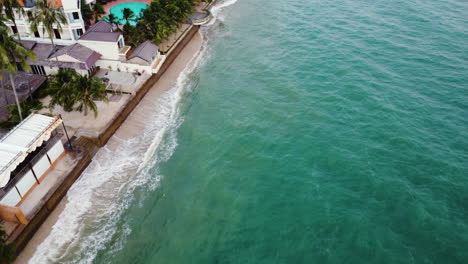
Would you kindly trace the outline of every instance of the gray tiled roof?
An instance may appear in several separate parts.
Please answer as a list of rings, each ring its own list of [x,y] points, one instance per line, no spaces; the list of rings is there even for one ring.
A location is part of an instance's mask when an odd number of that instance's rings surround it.
[[[92,32],[88,32],[81,36],[79,40],[95,41],[112,42],[117,42],[122,33],[118,32],[100,32],[90,31]]]
[[[40,43],[36,43],[32,46],[32,50],[36,55],[36,61],[27,60],[32,65],[40,65],[44,66],[64,68],[83,69],[88,69],[92,67],[101,56],[102,55],[92,50],[77,43],[69,46],[56,46],[56,51],[55,53],[51,44]],[[80,62],[58,61],[54,58],[65,54],[70,56],[74,58]],[[30,45],[32,43],[26,43]]]
[[[54,48],[51,44],[41,43],[37,43],[33,46],[32,50],[36,55],[36,59],[37,61],[49,58],[49,56],[53,53],[54,49]],[[56,48],[60,48],[64,46],[56,46]]]
[[[76,44],[71,45],[60,49],[52,55],[50,56],[49,61],[53,61],[54,59],[55,58],[63,55],[67,55],[85,64],[87,68],[91,68],[95,63],[101,56],[102,55],[80,44],[76,43]]]
[[[128,58],[129,59],[131,59],[137,57],[142,59],[150,63],[154,56],[156,56],[158,51],[158,46],[152,43],[148,40],[137,46],[133,52],[132,52]]]
[[[86,32],[85,34],[80,37],[80,40],[97,41],[112,42],[116,42],[119,38],[121,34],[120,32],[113,32],[113,26],[109,23],[107,21],[101,20],[95,24],[90,27]]]
[[[108,22],[104,20],[101,20],[99,21],[90,27],[87,31],[88,32],[112,32],[113,30],[113,25]]]
[[[25,47],[29,49],[31,49],[35,46],[36,42],[35,41],[27,40],[21,40],[21,44]]]

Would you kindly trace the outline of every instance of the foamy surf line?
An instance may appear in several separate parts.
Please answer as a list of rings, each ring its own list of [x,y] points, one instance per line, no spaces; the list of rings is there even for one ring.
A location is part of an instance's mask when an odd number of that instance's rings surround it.
[[[133,200],[133,193],[136,187],[147,185],[157,188],[159,177],[149,177],[147,170],[154,163],[158,162],[156,155],[163,142],[164,134],[169,133],[174,133],[178,125],[177,121],[179,104],[185,89],[189,84],[187,76],[192,72],[199,63],[201,55],[196,54],[186,68],[179,76],[176,84],[173,88],[161,95],[154,105],[154,113],[147,113],[148,121],[143,133],[127,140],[116,138],[119,142],[113,151],[105,147],[99,150],[89,167],[84,171],[80,178],[72,187],[67,194],[67,204],[54,225],[49,235],[37,248],[29,263],[49,263],[53,262],[80,263],[90,263],[104,246],[118,231],[127,234],[131,231],[127,227],[123,227],[121,231],[114,228],[120,219],[122,214]],[[161,156],[167,159],[176,147],[175,136],[169,136],[168,145],[163,148],[165,152]]]
[[[100,149],[89,166],[68,192],[66,197],[67,203],[47,237],[37,246],[36,251],[28,263],[92,263],[99,251],[105,249],[110,240],[120,235],[108,250],[112,252],[120,250],[124,246],[126,238],[131,232],[130,228],[121,220],[124,213],[135,199],[134,194],[135,189],[144,186],[154,189],[158,186],[161,176],[154,177],[147,172],[159,162],[169,159],[177,146],[176,135],[177,128],[183,121],[179,114],[180,102],[187,90],[191,85],[188,76],[203,62],[207,52],[206,41],[204,41],[201,50],[195,53],[178,77],[175,85],[169,90],[161,95],[153,104],[151,113],[144,113],[147,120],[144,132],[129,139],[124,140],[115,135],[111,139],[116,143],[116,147],[111,150],[106,146]],[[228,5],[224,1],[219,9],[235,3],[237,1],[229,1]],[[219,14],[217,10],[215,17]]]

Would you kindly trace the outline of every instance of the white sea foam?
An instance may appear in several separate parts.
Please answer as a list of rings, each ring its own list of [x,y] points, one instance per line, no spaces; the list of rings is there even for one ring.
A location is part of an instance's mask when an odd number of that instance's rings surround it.
[[[223,0],[225,1],[221,1],[213,6],[210,11],[216,19],[220,18],[221,11],[225,8],[230,6],[236,3],[239,0]]]
[[[111,150],[106,147],[100,149],[89,166],[68,192],[66,197],[67,203],[48,236],[37,248],[29,263],[92,263],[99,251],[105,249],[106,243],[113,239],[112,247],[106,249],[112,252],[118,251],[124,246],[126,238],[131,232],[130,227],[125,223],[118,224],[124,213],[135,199],[134,194],[136,188],[144,186],[151,190],[157,188],[161,175],[155,176],[148,171],[158,163],[169,159],[177,146],[176,135],[177,129],[184,119],[179,115],[180,107],[180,102],[190,85],[189,74],[207,59],[206,41],[201,50],[192,60],[178,78],[175,86],[160,97],[158,101],[154,103],[154,109],[153,113],[147,113],[149,121],[143,133],[130,139],[124,140],[114,136],[113,140],[119,141],[118,147]],[[214,16],[218,17],[222,8],[233,4],[238,0],[230,0],[213,7]]]
[[[160,178],[149,175],[148,171],[157,161],[168,159],[176,147],[175,132],[180,122],[177,118],[180,101],[187,85],[188,75],[200,61],[200,56],[197,56],[178,78],[176,86],[162,95],[154,105],[155,109],[154,113],[148,113],[148,117],[151,120],[143,133],[133,138],[121,142],[117,148],[111,151],[106,147],[102,148],[97,154],[90,165],[69,191],[66,197],[68,202],[48,237],[40,244],[29,263],[70,262],[91,263],[98,251],[119,231],[115,227],[121,216],[132,200],[135,188],[144,185],[156,188]],[[163,137],[169,132],[168,139],[162,147]],[[124,233],[130,233],[129,227],[124,227]],[[161,147],[162,151],[157,151]]]

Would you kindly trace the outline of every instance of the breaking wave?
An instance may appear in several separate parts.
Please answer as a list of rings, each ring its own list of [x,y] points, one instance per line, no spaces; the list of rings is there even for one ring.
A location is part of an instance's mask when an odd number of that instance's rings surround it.
[[[115,146],[107,145],[99,150],[92,162],[70,189],[65,197],[66,204],[48,236],[37,248],[29,263],[91,263],[96,257],[100,250],[104,250],[109,243],[113,239],[111,248],[107,248],[110,252],[120,250],[125,243],[126,238],[131,232],[130,227],[124,223],[119,225],[124,213],[136,199],[134,191],[138,188],[148,188],[150,192],[159,186],[161,175],[155,176],[148,171],[159,163],[168,160],[177,146],[176,132],[183,119],[180,115],[180,103],[185,93],[193,87],[193,83],[188,76],[200,65],[206,60],[207,46],[205,40],[200,51],[196,53],[187,66],[178,78],[175,86],[160,96],[158,100],[149,107],[150,111],[145,114],[147,119],[143,132],[131,138],[124,140],[114,135],[112,140]],[[238,0],[229,0],[220,3],[212,8],[213,14],[217,20],[222,9],[234,3]],[[208,34],[206,30],[200,30],[203,36]],[[145,197],[139,197],[140,202]]]

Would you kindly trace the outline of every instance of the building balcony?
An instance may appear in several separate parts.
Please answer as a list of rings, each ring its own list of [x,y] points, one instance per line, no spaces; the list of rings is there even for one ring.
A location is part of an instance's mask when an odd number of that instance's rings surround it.
[[[122,61],[126,61],[128,52],[130,51],[131,47],[129,46],[123,46],[119,51],[119,60]]]

